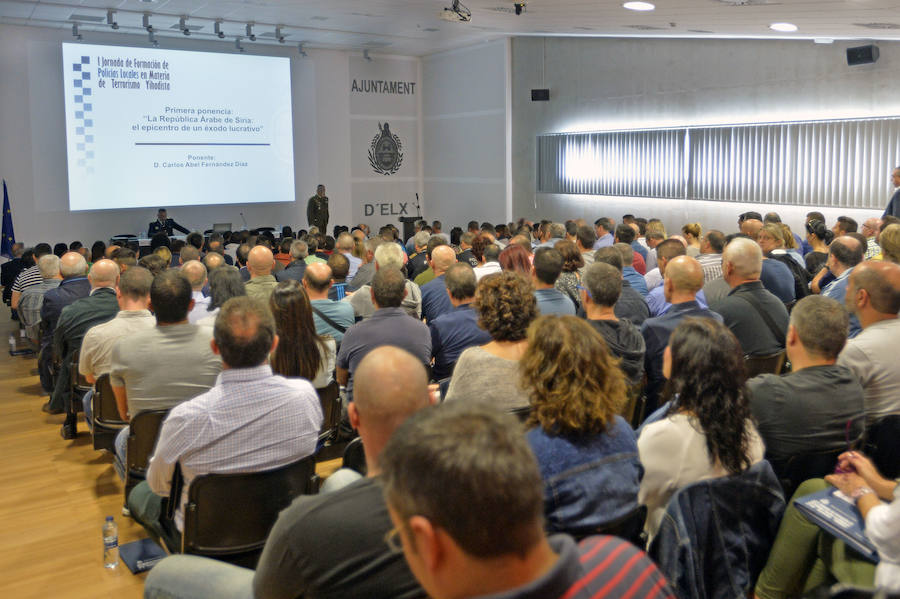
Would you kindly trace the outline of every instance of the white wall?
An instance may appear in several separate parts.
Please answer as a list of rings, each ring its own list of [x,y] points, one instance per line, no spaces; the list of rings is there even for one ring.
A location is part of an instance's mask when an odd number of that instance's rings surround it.
[[[509,219],[507,166],[508,160],[508,112],[509,40],[502,40],[427,56],[423,60],[423,99],[424,193],[422,199],[422,214],[430,220],[441,220],[447,232],[454,224],[464,227],[469,220],[505,222]]]
[[[86,243],[115,234],[143,231],[155,216],[155,209],[131,209],[76,212],[68,211],[66,156],[60,42],[73,40],[67,30],[0,25],[0,177],[7,179],[17,240],[27,243],[81,240]],[[306,226],[306,203],[318,183],[325,183],[330,200],[330,225],[351,222],[353,199],[351,176],[350,60],[357,55],[347,52],[310,50],[308,59],[299,56],[295,47],[262,46],[244,43],[248,53],[291,56],[296,201],[292,202],[218,206],[172,207],[168,213],[180,223],[192,229],[207,229],[215,222],[232,222],[235,228],[242,228],[241,211],[245,214],[249,226],[276,225]],[[160,44],[166,48],[207,51],[234,52],[232,43],[160,37]],[[146,46],[146,37],[140,36],[85,32],[85,43]],[[223,94],[229,85],[241,85],[241,81],[223,82]],[[158,206],[167,206],[166,197],[160,196]]]
[[[809,41],[516,38],[512,44],[512,165],[514,216],[559,219],[610,216],[618,220],[625,213],[661,218],[672,232],[687,222],[701,221],[706,227],[734,231],[737,214],[751,209],[762,213],[775,209],[797,231],[812,207],[552,194],[535,193],[535,136],[545,133],[612,129],[895,115],[900,114],[900,97],[891,81],[900,62],[900,45],[880,41],[881,59],[874,65],[847,67],[845,55],[846,43],[819,45]],[[861,221],[870,216],[880,216],[880,212],[866,210],[822,209],[829,221],[841,213]],[[530,102],[531,88],[550,88],[550,102]],[[885,205],[892,190],[887,180],[884,184]]]

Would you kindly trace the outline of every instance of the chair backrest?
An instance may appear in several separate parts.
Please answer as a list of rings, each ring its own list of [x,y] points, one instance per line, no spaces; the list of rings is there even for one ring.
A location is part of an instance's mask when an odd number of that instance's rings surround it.
[[[837,462],[838,456],[847,449],[841,449],[795,455],[783,460],[770,460],[771,465],[782,487],[785,498],[790,498],[801,483],[812,478],[821,478],[828,474],[833,473]]]
[[[188,492],[188,502],[184,510],[184,527],[182,539],[182,553],[203,555],[251,567],[255,566],[269,533],[280,512],[298,496],[316,492],[314,456],[308,456],[300,460],[274,469],[252,473],[210,474],[197,477],[191,482]]]
[[[76,350],[71,354],[70,363],[70,381],[72,393],[78,393],[82,394],[93,387],[79,371],[79,364],[80,350]]]
[[[132,418],[129,425],[129,434],[127,442],[127,471],[132,472],[145,472],[154,449],[163,422],[169,411],[165,410],[148,410],[139,413]]]
[[[786,351],[781,351],[774,354],[762,356],[745,356],[745,366],[748,378],[767,373],[778,374],[782,372],[786,357]]]
[[[356,437],[348,443],[344,450],[342,465],[343,468],[348,468],[357,472],[363,476],[367,476],[367,465],[363,445],[360,437]]]
[[[320,389],[316,389],[321,405],[324,418],[323,419],[322,432],[329,431],[337,427],[340,422],[342,409],[342,405],[340,399],[340,388],[338,383],[333,380],[330,384],[325,387]]]
[[[866,433],[866,451],[881,474],[886,478],[893,479],[900,476],[900,415],[890,415],[884,417],[868,427]]]
[[[767,461],[763,460],[740,474],[696,482],[678,490],[669,501],[659,530],[651,543],[649,554],[657,563],[679,597],[705,599],[732,599],[746,596],[752,589],[766,561],[785,507],[785,501],[775,474]]]
[[[119,427],[129,424],[122,420],[119,414],[117,405],[110,381],[109,374],[102,374],[95,382],[95,390],[92,399],[92,416],[94,425],[110,427]]]

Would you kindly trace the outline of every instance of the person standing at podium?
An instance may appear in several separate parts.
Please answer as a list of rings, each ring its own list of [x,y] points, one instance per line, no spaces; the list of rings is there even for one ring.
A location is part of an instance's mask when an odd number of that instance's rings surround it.
[[[167,210],[164,208],[159,208],[158,213],[157,220],[149,224],[147,236],[148,238],[152,238],[157,232],[163,232],[168,236],[173,236],[173,230],[177,230],[185,235],[191,233],[188,229],[176,223],[173,219],[167,218]]]

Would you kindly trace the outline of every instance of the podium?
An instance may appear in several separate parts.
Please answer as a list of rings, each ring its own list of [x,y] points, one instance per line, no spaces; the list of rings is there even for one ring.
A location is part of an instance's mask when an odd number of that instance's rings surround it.
[[[402,239],[404,242],[414,235],[415,225],[417,221],[421,220],[421,217],[401,216],[399,219],[403,226]]]

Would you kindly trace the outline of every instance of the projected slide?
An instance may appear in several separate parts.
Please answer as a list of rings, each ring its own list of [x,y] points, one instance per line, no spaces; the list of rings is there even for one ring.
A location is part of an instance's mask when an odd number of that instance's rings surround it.
[[[238,55],[63,43],[63,57],[69,196],[70,210],[83,210],[190,205],[294,201],[294,187],[290,71],[289,58]]]

